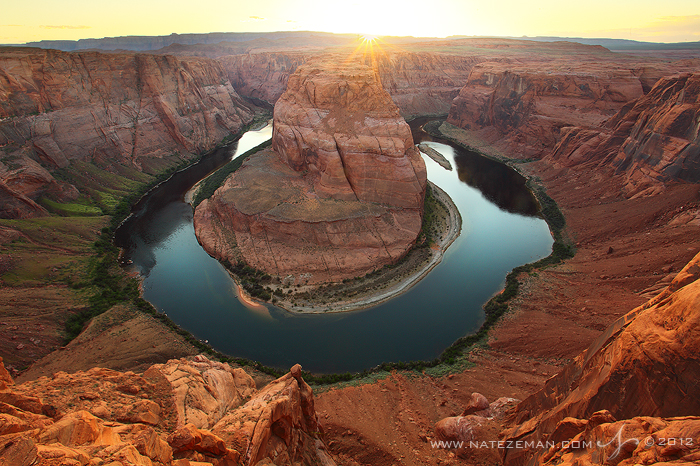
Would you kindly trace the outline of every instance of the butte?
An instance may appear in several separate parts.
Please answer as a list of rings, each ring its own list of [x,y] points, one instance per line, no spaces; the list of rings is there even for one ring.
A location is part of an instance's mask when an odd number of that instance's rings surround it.
[[[427,179],[425,165],[413,142],[411,131],[371,66],[328,58],[304,64],[290,76],[286,92],[278,100],[274,109],[272,147],[255,154],[227,179],[211,198],[202,202],[195,211],[195,229],[199,240],[207,252],[218,259],[236,263],[242,260],[251,267],[265,272],[289,284],[323,284],[360,276],[398,261],[411,249],[420,233]]]

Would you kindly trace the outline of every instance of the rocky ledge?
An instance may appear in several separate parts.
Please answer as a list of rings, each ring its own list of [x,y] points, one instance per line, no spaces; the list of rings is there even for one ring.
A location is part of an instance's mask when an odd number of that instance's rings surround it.
[[[190,465],[210,466],[311,464],[329,466],[335,465],[319,437],[321,433],[315,410],[312,389],[303,381],[300,365],[294,366],[289,373],[258,390],[253,379],[244,370],[210,360],[201,355],[189,360],[175,360],[153,366],[142,374],[97,368],[71,374],[61,372],[16,386],[0,361],[0,464],[17,466],[90,465],[111,464],[148,466],[159,465],[185,466]]]
[[[210,199],[200,203],[195,214],[195,229],[200,242],[211,255],[234,263],[242,260],[250,266],[273,275],[290,284],[313,284],[335,282],[365,274],[400,260],[414,244],[420,232],[427,179],[424,162],[414,145],[410,129],[371,68],[337,59],[310,62],[302,66],[290,77],[287,90],[275,105],[272,149],[260,152],[244,163]]]

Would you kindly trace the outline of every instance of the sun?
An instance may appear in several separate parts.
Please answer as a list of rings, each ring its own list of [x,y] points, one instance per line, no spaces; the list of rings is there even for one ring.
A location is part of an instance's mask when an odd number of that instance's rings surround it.
[[[378,38],[378,36],[369,34],[364,34],[360,36],[360,40],[364,43],[367,44],[372,44],[376,42]]]

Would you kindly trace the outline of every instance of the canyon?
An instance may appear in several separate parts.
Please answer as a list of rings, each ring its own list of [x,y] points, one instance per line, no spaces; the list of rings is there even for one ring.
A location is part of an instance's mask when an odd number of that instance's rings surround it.
[[[229,134],[238,132],[253,119],[253,112],[234,90],[220,64],[204,59],[182,60],[167,56],[128,54],[103,54],[91,52],[67,53],[51,50],[21,50],[11,49],[3,52],[0,62],[0,141],[3,151],[0,175],[3,197],[1,217],[6,218],[25,217],[47,213],[37,202],[42,195],[62,204],[76,200],[87,181],[79,180],[74,183],[57,179],[51,174],[56,170],[85,170],[79,163],[87,162],[102,170],[126,177],[138,178],[137,173],[154,174],[210,150]]]
[[[95,238],[105,221],[72,226],[22,223],[38,219],[4,220],[2,227],[3,263],[3,320],[13,326],[14,341],[3,325],[2,356],[13,365],[42,361],[23,373],[0,370],[2,413],[0,459],[19,465],[40,458],[48,464],[105,464],[287,464],[459,464],[697,464],[700,425],[697,401],[698,236],[700,225],[700,192],[697,182],[698,57],[673,62],[657,56],[612,53],[602,47],[499,39],[458,39],[408,45],[378,68],[381,82],[404,116],[449,112],[443,135],[512,165],[542,187],[564,213],[567,235],[577,254],[563,263],[518,275],[520,292],[486,341],[464,354],[462,364],[442,372],[394,371],[364,383],[319,388],[313,398],[297,366],[280,380],[194,355],[198,351],[147,314],[111,310],[94,320],[83,335],[53,354],[47,340],[59,348],[61,318],[35,312],[30,326],[19,314],[22,309],[40,310],[55,301],[56,314],[73,312],[80,299],[50,269],[35,282],[18,285],[7,278],[23,267],[21,253],[67,255],[66,250],[89,256],[89,239]],[[130,141],[118,129],[119,138],[100,139],[74,130],[58,135],[42,130],[10,140],[10,128],[0,131],[13,156],[1,159],[6,172],[32,169],[40,180],[6,183],[12,217],[47,216],[36,193],[65,201],[85,186],[54,177],[56,161],[74,166],[83,155],[63,148],[61,137],[98,141],[96,165],[122,174],[134,149],[113,149],[116,141]],[[126,53],[130,60],[151,60],[167,71],[166,63],[199,63],[217,70],[210,86],[234,101],[233,92],[273,104],[279,101],[292,75],[321,51],[264,51],[214,60],[184,58],[148,58]],[[203,121],[200,139],[188,139],[188,132],[170,128],[160,115],[153,124],[168,150],[203,147],[216,142],[204,111],[189,114],[172,102],[183,121]],[[27,79],[15,79],[25,90],[9,100],[29,113],[2,119],[2,128],[27,127],[60,111],[47,112],[42,93],[28,90]],[[554,441],[552,449],[452,449],[432,446],[435,439],[494,441]],[[101,56],[93,51],[76,54],[13,50],[11,54],[66,57]],[[145,172],[150,160],[169,159],[155,149],[136,158]],[[249,121],[253,113],[237,107],[226,122]],[[321,191],[340,182],[332,173],[318,180]],[[659,439],[694,439],[671,447]],[[596,442],[607,443],[622,431],[622,441],[602,448]],[[173,102],[195,98],[183,90]],[[198,98],[211,95],[193,83]],[[585,442],[583,447],[563,446],[565,441]],[[62,152],[52,151],[49,135]],[[301,163],[292,149],[288,159]],[[140,355],[128,352],[136,344]]]

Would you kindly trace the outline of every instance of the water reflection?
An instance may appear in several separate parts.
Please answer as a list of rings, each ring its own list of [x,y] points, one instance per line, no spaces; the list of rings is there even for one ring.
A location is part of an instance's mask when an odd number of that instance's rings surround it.
[[[504,211],[521,215],[534,216],[538,214],[539,206],[532,193],[527,189],[525,177],[503,164],[471,151],[462,148],[458,151],[445,144],[435,144],[432,137],[420,129],[429,119],[418,119],[411,122],[411,126],[416,144],[423,142],[442,153],[446,158],[454,160],[459,180],[477,189],[488,199]]]

